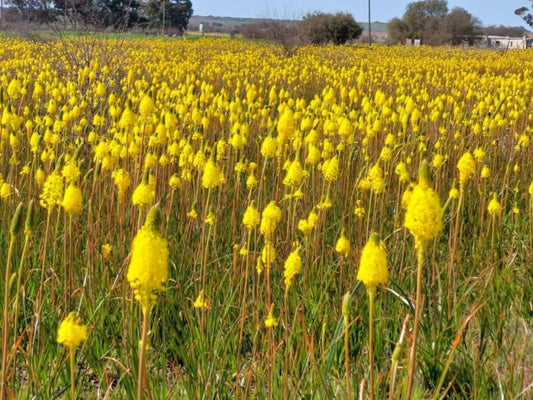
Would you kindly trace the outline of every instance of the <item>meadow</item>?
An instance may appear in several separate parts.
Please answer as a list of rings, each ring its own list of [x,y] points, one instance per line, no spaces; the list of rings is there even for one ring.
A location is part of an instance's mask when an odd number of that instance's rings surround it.
[[[274,44],[219,38],[181,39],[99,38],[90,35],[52,40],[0,37],[0,305],[2,325],[1,399],[205,399],[325,399],[527,399],[533,394],[533,144],[533,50],[497,51],[472,49],[344,46],[303,47],[290,59]]]

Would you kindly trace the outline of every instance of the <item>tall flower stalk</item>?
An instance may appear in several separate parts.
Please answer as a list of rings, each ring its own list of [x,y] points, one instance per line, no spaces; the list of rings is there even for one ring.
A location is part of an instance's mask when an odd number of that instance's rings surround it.
[[[421,314],[422,295],[421,291],[422,283],[422,274],[424,263],[425,252],[429,241],[435,238],[443,228],[442,224],[443,212],[440,201],[441,200],[430,185],[431,183],[428,163],[424,160],[421,165],[419,170],[418,183],[414,188],[408,203],[405,218],[404,225],[410,232],[414,236],[417,261],[417,273],[415,307],[415,316],[413,337],[409,360],[409,375],[406,398],[410,400],[414,381],[414,377],[416,366],[416,355],[419,326]]]
[[[357,280],[361,280],[367,289],[369,300],[369,357],[370,379],[370,396],[371,400],[375,399],[374,364],[373,344],[374,336],[374,302],[377,285],[388,283],[387,262],[387,257],[384,242],[380,241],[378,233],[372,233],[367,243],[362,250],[360,265],[357,276]]]
[[[144,225],[137,233],[133,241],[130,261],[127,278],[134,291],[135,299],[140,303],[143,319],[139,355],[139,363],[137,387],[137,400],[141,400],[143,396],[143,386],[145,370],[145,358],[150,314],[157,298],[157,292],[164,290],[164,285],[168,279],[168,247],[167,240],[160,235],[161,217],[159,206],[155,205],[149,212]]]

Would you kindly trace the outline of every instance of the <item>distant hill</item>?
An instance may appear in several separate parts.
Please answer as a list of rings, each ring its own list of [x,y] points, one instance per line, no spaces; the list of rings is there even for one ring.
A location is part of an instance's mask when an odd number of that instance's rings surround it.
[[[226,17],[210,16],[201,16],[193,15],[190,19],[188,29],[190,31],[198,31],[200,24],[203,24],[204,30],[207,32],[228,32],[236,31],[247,25],[254,24],[272,20],[267,18],[242,18]],[[387,32],[387,23],[379,22],[372,22],[371,26],[372,32]],[[297,20],[282,20],[276,19],[276,22],[280,22],[284,24],[290,24],[298,22]],[[366,31],[368,27],[368,23],[358,22],[363,28]]]

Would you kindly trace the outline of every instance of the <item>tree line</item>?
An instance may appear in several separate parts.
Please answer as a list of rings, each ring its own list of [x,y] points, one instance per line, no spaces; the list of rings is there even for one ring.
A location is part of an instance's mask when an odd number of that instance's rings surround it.
[[[125,29],[138,25],[144,27],[167,27],[179,32],[184,32],[193,13],[192,4],[190,0],[66,0],[3,0],[6,5],[23,20],[32,23],[45,24],[58,22],[67,25],[77,26],[81,24],[97,28],[111,28],[117,30]]]

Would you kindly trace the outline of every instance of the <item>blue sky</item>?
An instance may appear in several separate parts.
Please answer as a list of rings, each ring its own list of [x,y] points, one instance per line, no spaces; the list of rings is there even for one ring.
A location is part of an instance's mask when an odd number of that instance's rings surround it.
[[[265,18],[278,18],[297,19],[309,12],[316,11],[329,12],[344,11],[352,13],[357,21],[366,21],[368,17],[368,0],[341,0],[335,1],[313,0],[227,0],[192,0],[195,15],[207,16],[208,15],[219,16]],[[462,7],[481,20],[484,25],[490,25],[501,24],[509,26],[526,26],[519,17],[514,14],[514,10],[522,6],[529,6],[533,3],[528,0],[509,0],[505,1],[497,0],[448,0],[449,9],[458,6]],[[385,22],[396,16],[401,17],[407,4],[414,0],[371,0],[371,20]]]

